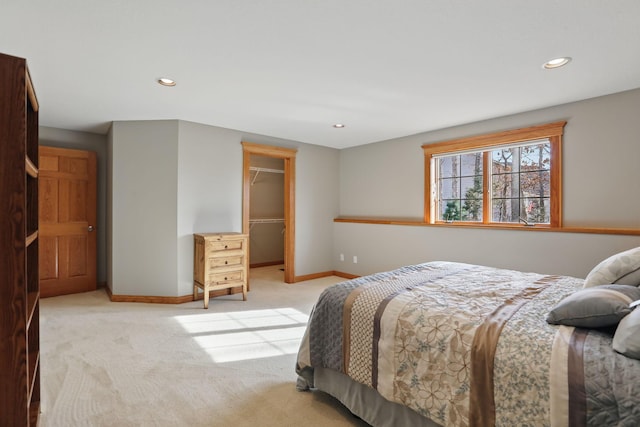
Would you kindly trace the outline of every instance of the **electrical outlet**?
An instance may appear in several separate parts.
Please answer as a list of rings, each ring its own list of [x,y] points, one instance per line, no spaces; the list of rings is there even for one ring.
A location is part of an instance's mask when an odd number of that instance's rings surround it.
[[[353,263],[357,263],[358,261],[357,256],[353,256]]]
[[[345,259],[344,254],[341,253],[339,259],[340,257],[340,261],[344,261]]]

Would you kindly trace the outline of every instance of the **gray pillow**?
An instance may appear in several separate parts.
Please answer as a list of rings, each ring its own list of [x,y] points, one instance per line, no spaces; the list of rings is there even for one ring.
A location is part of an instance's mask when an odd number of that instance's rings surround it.
[[[640,246],[611,256],[601,262],[592,269],[585,279],[584,288],[592,287],[610,283],[619,283],[636,286],[640,285],[636,280],[640,275]]]
[[[618,352],[628,357],[636,359],[640,359],[640,309],[636,309],[620,321],[613,338],[613,349]]]
[[[640,289],[632,286],[612,284],[608,284],[579,290],[565,298],[555,307],[551,311],[546,319],[548,323],[590,328],[604,327],[616,325],[621,319],[631,312],[629,304],[634,301],[640,299]]]

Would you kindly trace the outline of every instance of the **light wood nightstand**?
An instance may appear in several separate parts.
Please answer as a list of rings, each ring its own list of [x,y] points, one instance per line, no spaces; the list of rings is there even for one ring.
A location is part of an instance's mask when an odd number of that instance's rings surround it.
[[[241,287],[244,302],[247,298],[248,262],[247,256],[248,238],[247,234],[223,232],[225,233],[204,233],[194,234],[194,281],[193,296],[194,300],[198,299],[200,288],[204,293],[204,309],[208,308],[210,291]]]

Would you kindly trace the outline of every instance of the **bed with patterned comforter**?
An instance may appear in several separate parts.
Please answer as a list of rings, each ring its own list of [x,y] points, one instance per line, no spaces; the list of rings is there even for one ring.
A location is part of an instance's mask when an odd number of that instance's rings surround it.
[[[611,331],[550,325],[546,321],[547,314],[558,302],[582,287],[584,280],[572,277],[544,275],[451,262],[430,262],[339,283],[325,290],[314,307],[296,362],[299,389],[315,388],[313,371],[321,368],[339,372],[375,391],[386,400],[402,405],[442,426],[613,426],[640,425],[640,361],[616,353],[611,347]]]

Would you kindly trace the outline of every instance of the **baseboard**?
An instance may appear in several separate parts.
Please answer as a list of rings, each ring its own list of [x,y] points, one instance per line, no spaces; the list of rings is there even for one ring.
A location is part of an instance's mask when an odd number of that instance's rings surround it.
[[[257,268],[269,266],[278,265],[282,265],[284,264],[284,260],[279,260],[281,261],[275,261],[259,263],[250,264],[250,268]]]
[[[146,296],[124,295],[113,295],[111,291],[107,286],[106,290],[109,297],[112,302],[132,302],[145,303],[168,304],[180,304],[194,301],[193,295],[192,294],[181,296]],[[210,291],[210,298],[214,298],[220,296],[230,295],[238,293],[242,293],[241,287],[235,288]],[[195,300],[201,300],[205,297],[203,293],[199,293],[199,296]]]
[[[316,273],[307,275],[299,276],[295,276],[294,283],[325,277],[332,276],[336,276],[344,278],[351,279],[360,277],[360,276],[342,272],[336,271],[325,271],[327,272]]]
[[[348,273],[337,271],[335,271],[332,273],[336,276],[348,279],[354,279],[362,276],[356,275],[355,275]]]
[[[146,296],[124,295],[115,295],[111,294],[110,298],[112,302],[129,302],[146,303],[169,304],[179,304],[193,301],[193,295],[178,296],[174,297],[162,296]]]
[[[328,277],[334,275],[334,271],[325,271],[327,272],[323,272],[306,275],[300,276],[295,276],[294,281],[294,283],[296,283],[304,281],[311,280],[324,277]]]
[[[175,296],[177,297],[165,296],[146,296],[124,295],[114,295],[109,287],[105,285],[105,289],[109,297],[112,302],[130,302],[147,303],[170,304],[180,304],[194,301],[193,295]],[[296,283],[331,276],[336,276],[348,279],[353,279],[361,276],[337,271],[327,271],[301,276],[296,276],[293,283]],[[241,287],[235,288],[210,291],[210,298],[227,295],[230,295],[243,292]],[[203,300],[203,294],[199,293],[197,300]]]

